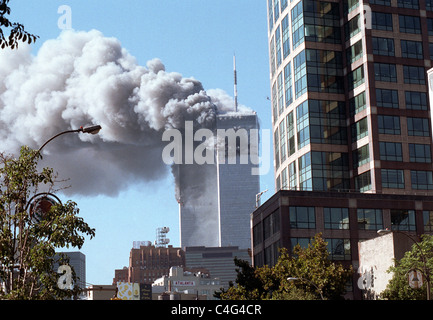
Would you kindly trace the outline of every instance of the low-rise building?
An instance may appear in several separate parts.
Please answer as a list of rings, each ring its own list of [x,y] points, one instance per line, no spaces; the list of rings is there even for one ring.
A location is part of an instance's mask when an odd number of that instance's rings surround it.
[[[358,242],[359,262],[359,267],[357,273],[359,276],[357,286],[362,292],[362,299],[373,300],[380,298],[381,293],[385,290],[389,282],[394,275],[388,271],[390,267],[395,265],[395,260],[399,260],[404,257],[405,252],[410,250],[415,240],[411,240],[410,236],[397,232],[389,232],[387,234],[363,241]]]
[[[201,271],[193,272],[185,270],[181,267],[172,267],[168,276],[164,276],[156,280],[155,281],[152,286],[152,294],[160,293],[162,295],[163,293],[170,294],[179,294],[196,295],[197,298],[204,297],[208,300],[214,300],[213,296],[216,291],[220,291],[221,287],[220,279],[211,277],[210,274]]]

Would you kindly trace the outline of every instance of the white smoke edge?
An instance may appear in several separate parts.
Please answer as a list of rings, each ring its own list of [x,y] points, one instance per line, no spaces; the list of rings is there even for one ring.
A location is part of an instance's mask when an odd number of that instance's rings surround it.
[[[83,134],[63,136],[61,141],[54,141],[45,147],[43,164],[54,168],[72,186],[63,192],[68,195],[76,194],[86,196],[102,195],[115,196],[132,184],[158,181],[171,171],[162,161],[161,156],[163,145],[161,141],[162,131],[167,128],[181,128],[185,120],[192,120],[205,127],[215,121],[216,114],[236,115],[253,112],[248,108],[240,104],[238,113],[233,112],[234,100],[221,89],[204,90],[200,82],[192,78],[184,78],[179,73],[166,71],[160,59],[149,60],[145,67],[139,65],[117,39],[105,37],[97,30],[85,31],[64,31],[58,38],[45,41],[35,56],[31,55],[31,46],[23,45],[16,51],[4,50],[0,51],[0,127],[1,151],[16,154],[22,145],[27,145],[35,149],[52,136],[62,131],[99,123],[103,128],[97,137]]]

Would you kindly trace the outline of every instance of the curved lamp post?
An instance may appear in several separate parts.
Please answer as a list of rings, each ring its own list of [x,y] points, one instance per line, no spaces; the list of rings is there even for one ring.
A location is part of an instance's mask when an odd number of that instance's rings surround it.
[[[311,281],[307,279],[298,277],[290,277],[286,279],[289,281],[297,281],[295,280],[305,281],[309,283],[315,287],[320,294],[322,300],[324,300],[323,293],[322,295],[322,290],[315,284]]]
[[[41,153],[39,152],[51,141],[61,135],[68,133],[78,133],[80,132],[92,134],[96,134],[101,130],[101,126],[100,125],[96,125],[94,126],[86,127],[82,127],[82,126],[78,129],[73,130],[69,130],[61,132],[52,137],[48,140],[38,149],[37,153]]]
[[[427,266],[427,261],[425,256],[423,253],[422,249],[419,244],[413,237],[406,233],[399,230],[391,230],[387,228],[385,229],[381,229],[376,232],[380,235],[388,234],[393,232],[398,233],[399,233],[404,235],[413,241],[418,248],[420,252],[423,264],[423,270],[419,270],[424,276],[426,280],[427,296],[427,300],[430,300],[430,274],[429,270]]]

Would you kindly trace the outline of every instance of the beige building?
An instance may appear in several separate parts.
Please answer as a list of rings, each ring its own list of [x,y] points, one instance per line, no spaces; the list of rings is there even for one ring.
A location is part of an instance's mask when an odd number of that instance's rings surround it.
[[[221,284],[220,279],[211,277],[208,273],[200,272],[192,272],[184,270],[182,267],[171,267],[169,276],[163,276],[155,281],[152,286],[152,291],[153,295],[157,293],[193,295],[195,295],[201,299],[212,300],[214,299],[213,294],[217,291],[221,291]]]
[[[402,258],[406,251],[410,250],[414,242],[406,235],[401,233],[391,232],[382,236],[359,242],[358,246],[359,256],[359,267],[357,272],[359,276],[358,283],[358,288],[361,289],[364,299],[375,299],[380,298],[381,293],[385,290],[389,282],[392,278],[394,274],[386,272],[390,267],[394,265],[394,261]]]

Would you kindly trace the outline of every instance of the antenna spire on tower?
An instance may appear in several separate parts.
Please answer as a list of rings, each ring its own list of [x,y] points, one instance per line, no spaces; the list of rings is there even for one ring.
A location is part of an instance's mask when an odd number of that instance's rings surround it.
[[[235,53],[233,57],[234,73],[234,92],[235,108],[235,112],[237,112],[238,107],[238,103],[237,98],[238,100],[237,93],[237,79],[236,62],[236,58]]]

